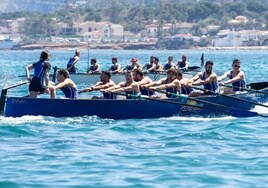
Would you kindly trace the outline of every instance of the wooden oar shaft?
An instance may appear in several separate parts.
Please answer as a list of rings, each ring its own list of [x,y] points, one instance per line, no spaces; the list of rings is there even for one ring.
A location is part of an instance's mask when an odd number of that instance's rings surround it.
[[[198,102],[202,103],[216,106],[221,107],[227,109],[229,109],[229,107],[225,105],[215,103],[211,102],[198,99],[186,96],[182,96],[175,93],[172,93],[168,92],[155,89],[153,90],[156,91],[160,93],[169,94],[170,94],[179,98],[185,98]]]
[[[135,98],[148,100],[161,102],[166,103],[175,104],[187,106],[201,108],[199,109],[206,108],[204,109],[214,110],[226,113],[226,110],[223,110],[209,107],[205,107],[196,105],[186,104],[178,101],[174,101],[162,99],[152,98],[141,96],[129,94],[119,93],[114,93],[114,94],[126,96]]]
[[[241,90],[252,91],[253,92],[265,94],[268,94],[268,92],[260,91],[258,90],[245,88],[236,86],[225,85],[224,87],[231,88],[239,88]]]
[[[208,92],[218,95],[228,98],[235,100],[241,101],[244,102],[251,104],[252,104],[265,107],[268,108],[268,106],[263,104],[251,101],[248,101],[248,100],[235,97],[223,94],[218,93],[213,91],[200,88],[192,86],[192,88],[199,90]]]

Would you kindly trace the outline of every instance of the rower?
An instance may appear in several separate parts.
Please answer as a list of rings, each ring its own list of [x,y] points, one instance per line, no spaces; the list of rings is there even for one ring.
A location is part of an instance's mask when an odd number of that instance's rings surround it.
[[[164,87],[160,89],[166,89],[166,92],[173,93],[177,93],[177,88],[175,87],[170,88],[166,87],[166,84],[170,84],[171,83],[175,80],[177,79],[177,75],[178,73],[176,69],[174,68],[172,68],[167,71],[167,78],[163,78],[155,82],[150,83],[143,86],[142,88],[145,87],[143,88],[148,88],[152,90],[156,89],[158,88],[153,86],[159,86]],[[171,98],[172,96],[173,95],[167,94],[166,97]]]
[[[94,59],[91,59],[91,65],[87,71],[87,74],[98,73],[99,73],[100,69],[100,65],[98,64],[97,63],[97,62],[96,58],[92,58]]]
[[[243,88],[246,88],[245,77],[244,72],[240,70],[241,65],[240,60],[236,59],[234,59],[232,65],[232,71],[228,71],[218,78],[218,82],[219,81],[221,86],[225,86],[227,84],[232,84],[233,88],[232,87],[233,92],[238,92],[243,91]],[[224,82],[222,80],[226,79],[224,78],[229,78],[229,80]]]
[[[173,60],[173,56],[169,56],[168,58],[168,62],[164,65],[163,70],[167,71],[168,70],[173,67],[174,68],[176,68],[176,65],[172,62]]]
[[[144,88],[142,88],[142,86],[147,84],[152,83],[152,81],[148,76],[144,76],[143,72],[141,70],[137,69],[136,68],[133,72],[134,81],[139,85],[141,95],[145,95],[150,96],[154,95],[154,92],[151,90]]]
[[[29,87],[30,97],[33,98],[37,98],[38,94],[38,93],[42,93],[46,91],[48,94],[49,92],[48,88],[49,84],[49,71],[51,67],[50,63],[48,62],[50,57],[50,55],[48,51],[42,51],[40,55],[40,59],[38,62],[31,64],[27,65],[25,69],[27,78],[28,79],[30,83]],[[31,69],[34,69],[34,75],[32,79],[30,77],[30,73],[29,73]]]
[[[114,86],[115,86],[115,84],[111,79],[111,73],[108,71],[103,71],[100,76],[100,82],[99,82],[92,86],[87,88],[83,89],[83,92],[87,92],[98,91],[98,90],[103,91],[106,89],[110,88]],[[103,98],[108,99],[112,99],[115,97],[110,93],[103,92]],[[96,98],[98,97],[94,97],[92,98]]]
[[[69,78],[69,74],[67,70],[61,69],[57,72],[57,77],[58,83],[54,86],[49,86],[49,87],[51,98],[55,98],[56,96],[56,91],[57,89],[61,89],[61,90],[64,94],[66,98],[68,98],[73,99],[78,98],[78,93],[76,84]]]
[[[121,69],[120,63],[119,65],[117,57],[113,57],[112,60],[112,64],[114,64],[110,67],[109,71],[113,74],[120,72],[120,67]]]
[[[163,71],[163,67],[162,66],[159,62],[159,58],[155,57],[154,58],[154,66],[147,70],[149,72],[158,72]]]
[[[177,79],[176,79],[170,83],[161,85],[153,88],[156,89],[161,90],[165,89],[167,90],[171,89],[172,94],[173,93],[177,94],[176,93],[185,95],[189,95],[193,90],[189,85],[189,81],[188,79],[184,79],[182,73],[180,72],[178,72]],[[176,88],[175,90],[173,89]],[[170,91],[166,91],[169,92],[170,92]]]
[[[126,66],[122,71],[133,71],[135,69],[142,69],[142,66],[138,63],[138,59],[136,58],[132,58],[130,62],[131,62],[131,64]]]
[[[134,81],[133,76],[133,72],[130,72],[130,71],[126,73],[125,76],[126,81],[124,82],[122,82],[117,85],[106,90],[105,91],[105,92],[112,93],[125,92],[125,94],[130,95],[136,95],[140,93],[138,84]],[[130,96],[126,96],[126,99],[132,99],[132,97]]]
[[[177,64],[178,69],[183,70],[187,70],[189,65],[189,62],[187,60],[187,56],[186,55],[182,55],[181,61],[178,61]]]
[[[197,96],[210,94],[212,93],[208,91],[217,92],[218,90],[218,86],[217,75],[212,71],[213,69],[213,65],[214,65],[213,61],[210,61],[210,60],[205,63],[205,72],[201,72],[197,73],[197,75],[191,79],[193,83],[191,84],[196,86],[203,85],[205,90],[207,90],[207,92],[204,92],[200,93],[199,91],[195,91],[190,94],[189,97],[197,97]]]
[[[66,70],[70,73],[76,73],[76,70],[79,69],[75,66],[79,60],[80,53],[77,49],[75,52],[75,55],[69,59],[69,62],[67,64],[67,68]]]
[[[142,69],[143,71],[145,68],[146,71],[145,72],[147,73],[152,71],[152,69],[155,65],[154,66],[155,57],[153,56],[150,57],[150,62],[144,65]],[[149,70],[151,71],[148,71]]]

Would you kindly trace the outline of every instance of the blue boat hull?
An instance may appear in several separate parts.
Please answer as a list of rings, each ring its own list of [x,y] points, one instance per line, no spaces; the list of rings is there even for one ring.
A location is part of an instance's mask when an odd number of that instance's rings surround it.
[[[137,99],[124,100],[88,99],[55,99],[41,98],[33,99],[35,98],[8,97],[6,103],[5,116],[12,117],[20,117],[26,115],[37,115],[59,117],[91,116],[95,115],[101,118],[116,119],[151,118],[155,118],[177,116],[216,116],[229,115],[223,108],[215,105],[211,105],[186,99],[168,99],[168,101],[176,102],[176,104],[164,101]],[[249,103],[244,102],[219,96],[207,96],[196,98],[206,101],[224,105],[229,107],[233,107],[238,109],[249,110],[255,106]],[[244,99],[258,101],[258,100],[267,101],[267,96],[261,95],[257,96],[255,95],[241,94],[236,96]]]

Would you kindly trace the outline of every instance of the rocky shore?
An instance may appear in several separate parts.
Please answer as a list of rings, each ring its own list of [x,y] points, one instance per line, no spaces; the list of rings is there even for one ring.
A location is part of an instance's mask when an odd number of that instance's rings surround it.
[[[114,44],[108,43],[107,44],[103,43],[97,43],[89,44],[84,42],[78,43],[57,43],[45,42],[47,43],[30,44],[20,45],[13,49],[16,50],[34,50],[38,49],[59,50],[67,50],[76,48],[81,49],[104,49],[125,50],[145,50],[164,49],[168,49],[164,47],[159,48],[159,47],[156,42],[150,42],[128,43],[118,43]],[[229,47],[216,47],[212,46],[204,47],[198,47],[194,46],[196,47],[190,47],[186,49],[203,50],[217,50],[215,51],[222,50],[268,50],[268,46],[251,46]],[[179,50],[181,49],[176,49]]]

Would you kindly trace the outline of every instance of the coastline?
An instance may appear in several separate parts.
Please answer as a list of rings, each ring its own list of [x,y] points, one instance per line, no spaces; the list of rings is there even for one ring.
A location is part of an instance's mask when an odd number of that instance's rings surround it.
[[[149,42],[127,43],[97,43],[89,44],[84,42],[76,43],[61,43],[43,42],[45,43],[33,44],[28,44],[16,46],[17,47],[10,49],[13,50],[38,50],[42,49],[53,50],[70,50],[76,48],[83,49],[81,50],[92,49],[101,49],[122,50],[162,50],[160,49],[167,50],[193,50],[224,51],[245,50],[268,50],[268,46],[248,46],[226,47],[217,47],[213,46],[201,47],[193,47],[185,49],[181,48],[182,49],[177,49],[157,48],[156,42]]]

